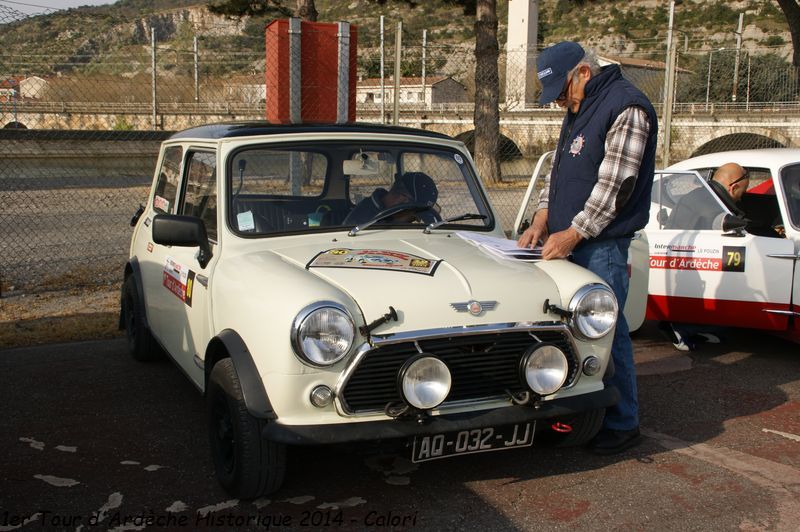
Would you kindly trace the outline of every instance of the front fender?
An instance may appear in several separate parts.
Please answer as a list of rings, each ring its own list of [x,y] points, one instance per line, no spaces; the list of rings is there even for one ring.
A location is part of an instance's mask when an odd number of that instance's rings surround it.
[[[238,333],[230,329],[225,329],[216,336],[211,345],[220,345],[231,359],[237,374],[245,403],[250,414],[257,418],[264,419],[277,419],[270,402],[261,377],[250,352],[245,343]],[[212,348],[208,354],[205,362],[206,384],[215,363],[224,356],[221,350],[216,350]]]

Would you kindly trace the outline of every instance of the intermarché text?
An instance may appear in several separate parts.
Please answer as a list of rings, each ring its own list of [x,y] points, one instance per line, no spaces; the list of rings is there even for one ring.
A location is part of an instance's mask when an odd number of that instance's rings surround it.
[[[303,511],[298,515],[290,515],[279,513],[242,514],[217,512],[205,514],[187,515],[148,512],[132,513],[117,512],[105,513],[93,512],[87,515],[52,512],[47,509],[29,513],[0,512],[0,527],[17,527],[38,522],[40,528],[69,528],[73,527],[102,525],[111,527],[120,526],[183,528],[192,528],[200,526],[233,527],[254,526],[266,529],[308,527],[337,527],[349,524],[373,528],[417,526],[418,512],[406,514],[390,511],[378,511],[372,510],[363,515],[355,516],[348,516],[341,510],[319,510]]]

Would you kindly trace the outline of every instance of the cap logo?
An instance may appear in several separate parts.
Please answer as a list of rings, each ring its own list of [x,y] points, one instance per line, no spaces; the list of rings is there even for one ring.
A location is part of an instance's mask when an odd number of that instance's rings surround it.
[[[542,80],[541,79],[552,74],[553,73],[552,68],[549,67],[545,69],[538,72],[538,79]]]

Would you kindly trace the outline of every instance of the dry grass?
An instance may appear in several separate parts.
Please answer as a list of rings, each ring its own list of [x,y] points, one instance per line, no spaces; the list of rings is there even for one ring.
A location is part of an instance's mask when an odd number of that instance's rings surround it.
[[[94,289],[86,288],[8,297],[0,300],[0,349],[61,342],[118,337],[122,332],[118,330],[119,308],[119,287],[103,287]]]

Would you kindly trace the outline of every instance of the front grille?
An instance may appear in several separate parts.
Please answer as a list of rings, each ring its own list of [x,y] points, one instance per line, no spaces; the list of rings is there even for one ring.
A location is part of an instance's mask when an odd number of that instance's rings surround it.
[[[506,390],[513,392],[522,392],[528,389],[519,371],[522,356],[530,346],[540,342],[554,343],[567,355],[570,370],[566,385],[570,385],[577,375],[578,363],[569,334],[562,330],[537,330],[532,332],[520,331],[458,336],[417,340],[422,351],[438,356],[448,367],[452,376],[451,390],[444,405],[455,401],[482,399],[506,394]],[[347,410],[352,413],[360,413],[383,410],[387,404],[402,401],[397,384],[399,371],[407,359],[419,353],[412,340],[403,343],[384,345],[370,351],[362,359],[340,394]]]

